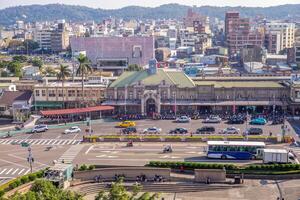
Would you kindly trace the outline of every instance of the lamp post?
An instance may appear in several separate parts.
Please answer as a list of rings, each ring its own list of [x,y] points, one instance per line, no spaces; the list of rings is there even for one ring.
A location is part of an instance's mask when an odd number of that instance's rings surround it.
[[[31,174],[33,172],[32,167],[32,165],[34,161],[34,159],[32,155],[32,151],[30,145],[28,148],[28,155],[27,160],[30,166]]]

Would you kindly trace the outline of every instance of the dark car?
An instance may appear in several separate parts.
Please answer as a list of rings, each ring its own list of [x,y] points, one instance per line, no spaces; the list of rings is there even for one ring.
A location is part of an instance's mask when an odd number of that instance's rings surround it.
[[[125,134],[136,133],[137,131],[138,130],[134,127],[128,127],[124,129],[122,129],[122,133]]]
[[[259,135],[263,134],[263,130],[260,128],[250,127],[252,128],[249,128],[246,132],[246,134],[251,135]]]
[[[169,131],[169,134],[184,134],[188,133],[188,130],[184,128],[176,128],[174,129]]]
[[[215,128],[211,126],[205,126],[203,127],[202,127],[196,130],[196,134],[200,134],[213,133],[215,132]]]
[[[244,124],[245,120],[241,117],[233,117],[229,119],[227,123],[230,124]]]

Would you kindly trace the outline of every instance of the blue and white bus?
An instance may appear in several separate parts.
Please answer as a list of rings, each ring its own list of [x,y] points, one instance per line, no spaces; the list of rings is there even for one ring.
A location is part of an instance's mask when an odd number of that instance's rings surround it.
[[[208,147],[207,156],[208,158],[223,159],[232,159],[245,160],[256,159],[257,157],[257,150],[265,148],[265,143],[263,142],[242,141],[241,141],[208,141],[207,143]]]

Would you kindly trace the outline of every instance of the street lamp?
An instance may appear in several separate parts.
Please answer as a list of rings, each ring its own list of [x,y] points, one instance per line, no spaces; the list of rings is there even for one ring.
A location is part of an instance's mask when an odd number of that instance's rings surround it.
[[[31,147],[29,145],[28,149],[28,153],[27,162],[28,162],[30,166],[31,174],[33,172],[32,167],[32,165],[34,161],[34,159],[32,155]]]

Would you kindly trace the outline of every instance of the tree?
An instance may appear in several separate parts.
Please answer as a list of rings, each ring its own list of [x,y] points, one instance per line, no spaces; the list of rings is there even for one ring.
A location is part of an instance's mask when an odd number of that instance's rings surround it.
[[[39,58],[36,57],[31,60],[32,65],[40,68],[43,66],[43,61]]]
[[[142,69],[142,67],[141,67],[136,64],[130,64],[126,70],[127,71],[141,71]]]
[[[123,184],[123,182],[122,180],[118,180],[118,181],[112,184],[111,189],[107,192],[103,191],[99,191],[98,195],[95,198],[95,200],[155,200],[159,198],[159,195],[156,193],[152,195],[151,195],[148,193],[139,194],[142,188],[141,186],[135,185],[133,189],[132,193],[128,192],[127,191]]]
[[[69,66],[60,65],[59,70],[57,74],[58,81],[59,79],[62,83],[62,90],[63,104],[64,106],[64,85],[65,81],[67,78],[68,77],[71,75],[71,70],[67,67]]]
[[[40,71],[43,76],[49,77],[53,77],[57,75],[56,71],[51,67],[49,66],[48,66],[41,68]]]
[[[22,66],[20,62],[16,61],[12,61],[8,64],[7,68],[10,72],[14,74],[15,76],[20,77],[22,76],[22,74],[21,70]]]
[[[8,199],[11,200],[47,200],[45,199],[52,200],[50,199],[57,200],[83,200],[82,196],[76,193],[69,191],[65,191],[61,189],[55,187],[51,182],[44,180],[36,180],[33,184],[29,192],[28,192],[24,194],[17,193]]]
[[[77,59],[79,63],[79,66],[76,72],[77,75],[81,75],[82,88],[81,93],[82,91],[82,100],[83,102],[81,103],[84,103],[84,77],[88,74],[92,72],[92,67],[91,69],[90,63],[88,59],[85,55],[81,54],[80,54]]]
[[[34,41],[35,40],[30,40],[28,39],[24,41],[23,44],[23,45],[26,49],[27,50],[29,51],[27,52],[32,52],[37,49],[39,48],[39,43]]]
[[[21,63],[27,62],[27,60],[28,60],[26,56],[22,55],[15,55],[17,56],[13,56],[12,60],[13,58],[13,61],[17,61]]]

